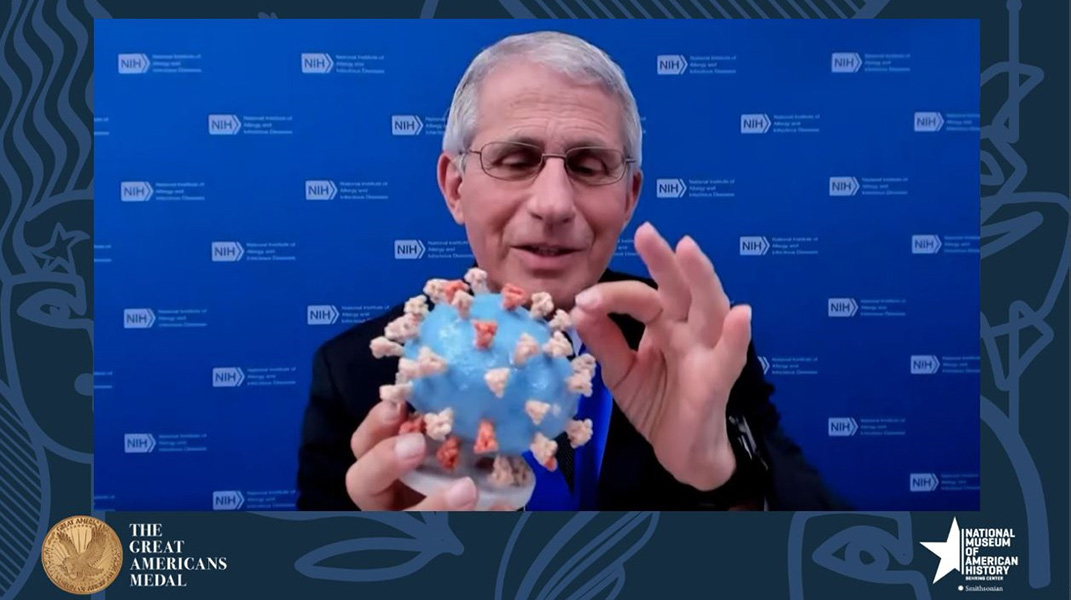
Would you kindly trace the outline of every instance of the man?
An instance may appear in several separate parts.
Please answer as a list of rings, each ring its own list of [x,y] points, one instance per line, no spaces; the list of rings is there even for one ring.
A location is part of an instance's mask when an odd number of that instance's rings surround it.
[[[845,509],[782,431],[751,341],[751,307],[731,306],[709,259],[689,236],[672,248],[649,223],[637,228],[634,244],[654,280],[607,271],[620,236],[634,213],[641,189],[641,127],[635,101],[619,67],[603,51],[573,36],[544,32],[509,37],[484,50],[472,62],[455,91],[436,175],[449,212],[465,230],[476,260],[494,291],[506,283],[550,293],[556,307],[571,311],[575,337],[599,362],[609,418],[596,469],[574,469],[569,443],[558,444],[566,492],[555,500],[542,493],[556,485],[549,472],[537,472],[537,508],[620,510],[629,509]],[[319,510],[470,510],[476,505],[477,487],[467,478],[424,498],[399,481],[426,453],[423,433],[397,434],[406,410],[378,400],[378,386],[394,382],[395,361],[374,360],[368,346],[403,309],[400,304],[381,317],[352,328],[324,344],[316,354],[299,462],[297,508]],[[578,501],[580,488],[591,492]]]

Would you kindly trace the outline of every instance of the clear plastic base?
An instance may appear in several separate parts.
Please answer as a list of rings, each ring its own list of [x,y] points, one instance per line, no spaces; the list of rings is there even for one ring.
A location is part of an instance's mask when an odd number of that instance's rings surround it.
[[[535,485],[535,476],[522,457],[515,462],[526,470],[527,476],[522,484],[514,485],[504,485],[496,483],[491,480],[493,457],[482,456],[478,457],[462,449],[456,468],[452,471],[447,471],[439,463],[436,457],[436,453],[440,444],[428,439],[428,452],[422,464],[402,477],[401,482],[422,495],[428,496],[465,477],[470,477],[475,482],[478,492],[478,500],[475,510],[482,511],[498,505],[511,507],[518,510],[524,507],[531,498]]]

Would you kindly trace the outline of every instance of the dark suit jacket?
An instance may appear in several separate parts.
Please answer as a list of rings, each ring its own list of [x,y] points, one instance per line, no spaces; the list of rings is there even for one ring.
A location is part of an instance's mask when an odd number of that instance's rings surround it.
[[[397,358],[374,359],[370,350],[371,339],[382,334],[387,323],[404,314],[404,304],[398,304],[381,316],[355,326],[324,343],[314,355],[310,395],[303,422],[297,479],[298,510],[356,510],[345,488],[345,474],[355,460],[350,449],[350,436],[379,399],[379,386],[395,382]],[[769,399],[774,389],[765,379],[753,345],[749,347],[747,364],[730,394],[726,413],[745,417],[769,470],[750,485],[749,495],[765,500],[770,510],[850,510],[850,506],[825,486],[816,470],[807,463],[800,448],[780,429],[778,412]],[[632,426],[615,403],[612,412],[598,491],[600,510],[700,510],[725,506],[718,490],[704,493],[679,482],[659,464],[649,443]],[[638,346],[644,327],[641,323],[623,315],[611,315],[634,350]],[[600,281],[635,279],[656,287],[653,281],[607,270]]]

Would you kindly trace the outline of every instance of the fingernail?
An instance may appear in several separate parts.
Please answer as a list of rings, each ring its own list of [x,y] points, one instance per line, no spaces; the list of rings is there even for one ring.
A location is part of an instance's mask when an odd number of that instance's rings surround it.
[[[465,478],[452,484],[445,496],[447,504],[452,508],[461,508],[470,505],[475,502],[477,491],[474,483],[471,478]]]
[[[424,445],[423,434],[419,433],[409,433],[399,437],[396,441],[395,446],[396,457],[401,460],[410,460],[422,454],[424,450]]]
[[[597,307],[600,299],[600,293],[592,289],[586,289],[578,294],[575,298],[575,303],[582,308],[587,309],[593,309]]]

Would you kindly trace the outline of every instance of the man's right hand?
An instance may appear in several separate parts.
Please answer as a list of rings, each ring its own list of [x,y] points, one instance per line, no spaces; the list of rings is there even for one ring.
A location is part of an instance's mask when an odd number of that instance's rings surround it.
[[[381,400],[369,413],[351,437],[351,448],[356,460],[346,473],[346,487],[351,500],[363,511],[401,510],[438,511],[474,510],[479,492],[471,478],[463,478],[426,497],[401,483],[398,479],[421,464],[426,452],[425,435],[417,432],[398,435],[399,429],[408,411],[404,403],[396,405]],[[511,510],[506,507],[495,508]]]

